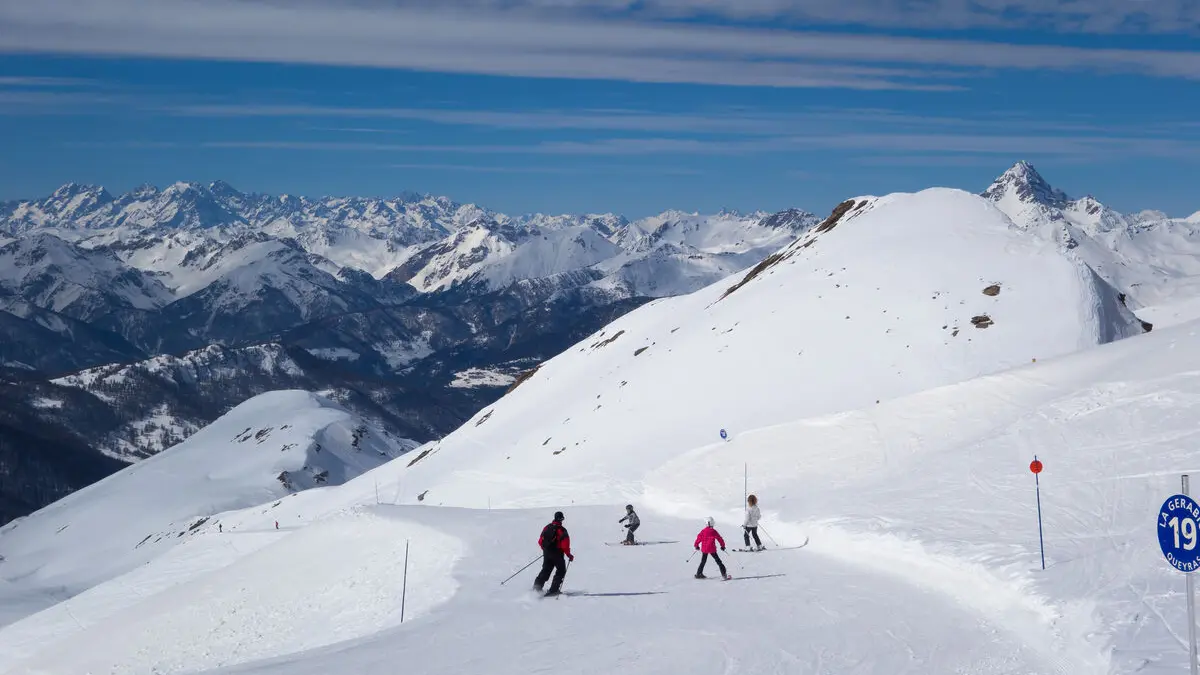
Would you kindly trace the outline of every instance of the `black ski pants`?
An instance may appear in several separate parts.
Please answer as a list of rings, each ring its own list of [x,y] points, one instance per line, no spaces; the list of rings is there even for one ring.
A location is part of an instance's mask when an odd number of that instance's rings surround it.
[[[698,575],[703,574],[708,558],[711,556],[718,566],[723,577],[728,575],[727,574],[725,566],[715,551],[712,553],[703,553],[697,572]]]
[[[744,526],[744,541],[747,548],[750,548],[750,540],[752,534],[756,545],[761,547],[761,541],[759,538],[757,530],[758,530],[757,526],[754,527]]]
[[[550,588],[551,592],[559,591],[566,572],[566,565],[565,554],[560,550],[544,551],[542,568],[535,580],[534,586],[537,590],[541,591],[549,578],[554,571],[554,578]]]
[[[634,537],[634,533],[640,526],[640,522],[639,524],[631,525],[627,526],[628,531],[627,536],[625,540],[627,544],[631,544],[635,543]]]

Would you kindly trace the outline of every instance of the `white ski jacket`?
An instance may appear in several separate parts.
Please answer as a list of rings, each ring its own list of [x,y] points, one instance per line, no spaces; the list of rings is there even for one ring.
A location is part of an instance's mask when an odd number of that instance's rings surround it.
[[[761,516],[759,508],[757,505],[748,508],[745,516],[744,527],[757,527]]]

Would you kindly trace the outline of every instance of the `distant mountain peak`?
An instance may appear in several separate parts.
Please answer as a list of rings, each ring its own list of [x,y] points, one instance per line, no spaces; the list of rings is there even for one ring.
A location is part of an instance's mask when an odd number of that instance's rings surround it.
[[[982,196],[996,202],[1009,198],[1014,198],[1023,203],[1035,203],[1058,208],[1065,207],[1071,200],[1064,192],[1050,185],[1031,163],[1023,160],[1018,162],[996,179],[988,189],[983,192]]]
[[[90,184],[72,182],[68,182],[57,189],[52,196],[56,198],[69,198],[80,194],[91,193],[106,193],[107,191],[101,186]]]
[[[242,193],[227,182],[222,180],[216,180],[208,184],[208,190],[214,194],[224,197],[242,197]]]
[[[153,184],[147,183],[143,183],[127,193],[126,193],[125,197],[132,199],[142,199],[151,198],[159,193],[159,188]]]

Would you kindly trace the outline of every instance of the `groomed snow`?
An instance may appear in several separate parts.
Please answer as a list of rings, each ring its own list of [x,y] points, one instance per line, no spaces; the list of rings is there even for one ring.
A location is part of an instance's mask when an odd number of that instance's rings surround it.
[[[111,582],[8,628],[0,637],[4,673],[75,672],[166,673],[191,672],[314,648],[371,634],[399,624],[406,539],[420,544],[406,571],[415,582],[404,598],[406,620],[419,617],[454,594],[457,585],[448,572],[463,550],[460,541],[433,529],[366,511],[338,514],[301,529],[275,530],[272,525],[248,525],[231,519],[219,533],[212,523],[172,551]],[[112,626],[121,625],[123,636],[114,640]],[[160,647],[165,644],[175,645],[168,653]]]

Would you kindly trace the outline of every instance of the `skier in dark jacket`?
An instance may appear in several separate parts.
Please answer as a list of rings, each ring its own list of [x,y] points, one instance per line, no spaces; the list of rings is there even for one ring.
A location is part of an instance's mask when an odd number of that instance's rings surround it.
[[[625,526],[628,530],[626,538],[623,543],[625,545],[635,545],[634,533],[640,525],[640,519],[631,504],[626,506],[627,512],[626,516],[617,522],[622,523],[628,522]]]
[[[536,578],[534,584],[534,589],[540,592],[553,571],[555,573],[550,588],[544,595],[550,596],[561,594],[561,585],[566,573],[566,563],[564,558],[573,562],[574,557],[571,552],[569,534],[562,524],[564,514],[560,511],[555,513],[553,521],[544,527],[538,541],[543,553],[543,561],[542,570]]]

